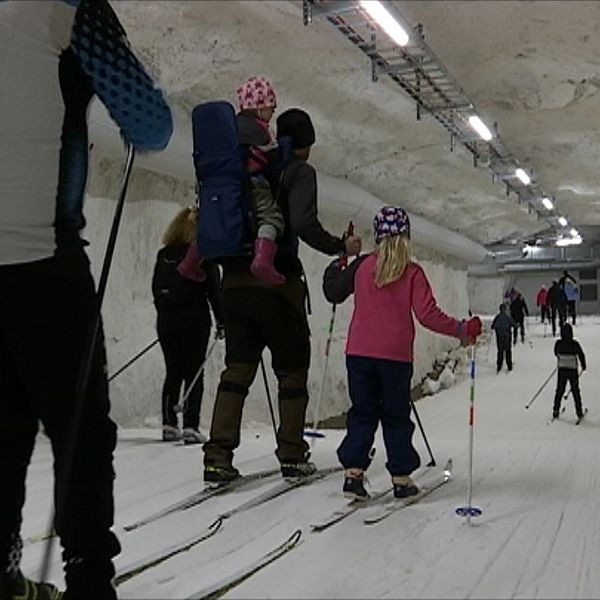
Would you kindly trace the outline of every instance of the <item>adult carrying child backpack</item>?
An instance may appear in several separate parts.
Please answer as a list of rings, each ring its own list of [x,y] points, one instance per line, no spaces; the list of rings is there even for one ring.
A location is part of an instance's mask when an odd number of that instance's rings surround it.
[[[257,228],[255,209],[252,197],[250,176],[247,169],[248,149],[240,144],[237,118],[233,106],[225,101],[214,101],[197,105],[192,112],[193,142],[193,158],[198,186],[198,229],[197,244],[200,257],[211,259],[238,256],[250,256],[253,251]],[[292,156],[291,138],[286,136],[278,140],[279,149],[273,161],[266,166],[264,175],[271,181],[277,181]]]
[[[199,254],[204,258],[215,258],[231,256],[250,255],[256,233],[256,227],[251,195],[249,175],[246,167],[245,152],[239,143],[236,114],[231,104],[224,101],[201,103],[193,109],[192,116],[193,138],[193,160],[199,188],[198,201],[198,236],[197,241]]]

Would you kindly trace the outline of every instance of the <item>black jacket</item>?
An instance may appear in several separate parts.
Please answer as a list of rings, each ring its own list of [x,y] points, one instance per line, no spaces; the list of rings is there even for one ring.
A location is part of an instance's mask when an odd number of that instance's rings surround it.
[[[564,291],[559,284],[553,284],[550,288],[548,292],[547,299],[547,305],[556,308],[566,306],[567,300],[566,295]]]
[[[491,327],[495,332],[498,339],[510,339],[512,329],[516,327],[516,324],[512,317],[505,312],[500,312],[494,319],[492,323]]]
[[[212,310],[217,325],[221,325],[224,319],[221,301],[220,276],[217,265],[209,260],[202,263],[202,268],[206,274],[206,279],[200,283],[181,276],[177,271],[177,267],[186,254],[188,246],[183,245],[165,246],[158,251],[152,282],[152,291],[155,306],[158,312],[185,311],[191,319],[195,315],[206,318],[209,306]]]
[[[510,312],[513,319],[517,322],[522,322],[525,315],[529,316],[528,308],[526,303],[522,296],[512,301],[510,305]]]

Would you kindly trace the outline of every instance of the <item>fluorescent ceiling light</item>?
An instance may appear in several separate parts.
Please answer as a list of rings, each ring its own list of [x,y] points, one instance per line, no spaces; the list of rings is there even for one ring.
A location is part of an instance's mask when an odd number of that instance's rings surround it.
[[[470,125],[480,136],[484,140],[489,142],[492,138],[492,134],[488,128],[478,116],[474,115],[469,117],[468,121]]]
[[[515,171],[515,175],[520,179],[523,184],[527,185],[529,184],[531,180],[528,174],[521,168],[517,168]]]
[[[380,26],[387,35],[396,43],[400,46],[406,46],[409,40],[409,36],[396,20],[378,0],[361,0],[360,5]]]
[[[578,231],[574,228],[573,227],[570,231],[571,236],[574,237],[579,237],[579,235]]]
[[[552,202],[549,198],[545,197],[542,200],[542,202],[544,206],[547,210],[551,210],[555,207],[554,206]]]
[[[578,237],[568,238],[559,238],[556,242],[556,246],[564,247],[565,246],[576,245],[580,245],[581,244],[583,240],[581,236],[576,236]]]
[[[566,218],[562,216],[561,215],[558,219],[559,224],[563,227],[566,227],[568,224],[568,222]]]

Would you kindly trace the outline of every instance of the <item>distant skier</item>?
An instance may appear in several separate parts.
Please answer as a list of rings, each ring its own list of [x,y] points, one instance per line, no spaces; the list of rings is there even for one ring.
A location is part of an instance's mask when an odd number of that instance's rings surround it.
[[[516,329],[517,325],[511,316],[507,312],[506,305],[502,303],[499,307],[499,312],[493,320],[491,327],[495,332],[497,345],[497,373],[499,373],[502,367],[505,358],[508,371],[512,371],[512,359],[511,332]]]
[[[563,287],[565,294],[567,302],[567,318],[570,316],[572,320],[573,327],[576,323],[576,308],[577,302],[579,298],[579,291],[577,286],[569,279],[567,279]]]
[[[547,300],[550,310],[550,318],[552,326],[552,332],[553,336],[556,336],[556,317],[558,314],[559,320],[559,327],[560,329],[566,320],[566,315],[567,299],[564,291],[557,281],[553,281],[552,285],[548,291]]]
[[[561,400],[565,391],[567,381],[569,382],[575,405],[577,417],[581,418],[583,414],[581,395],[579,385],[578,360],[581,365],[582,373],[586,368],[586,360],[585,355],[580,345],[573,337],[573,333],[572,326],[567,323],[561,329],[561,339],[556,341],[554,349],[554,353],[558,361],[558,369],[557,384],[553,409],[553,419],[559,416]]]
[[[347,417],[347,434],[338,449],[338,457],[346,470],[343,491],[347,497],[362,500],[369,498],[364,486],[364,474],[371,461],[370,453],[378,425],[381,420],[388,461],[386,466],[391,476],[396,498],[410,496],[419,492],[409,475],[420,466],[420,458],[412,443],[414,425],[410,418],[411,409],[410,396],[415,331],[413,313],[422,325],[435,332],[473,343],[481,331],[481,320],[477,317],[461,321],[447,315],[438,307],[423,269],[410,259],[410,226],[408,214],[401,207],[382,207],[374,219],[375,251],[357,259],[344,270],[337,260],[326,269],[323,285],[326,298],[333,303],[343,302],[350,294],[355,293],[355,304],[347,340],[346,353],[349,392],[352,404]]]
[[[546,316],[550,317],[548,309],[547,302],[548,291],[545,285],[542,285],[536,297],[536,306],[540,307],[541,321],[543,323],[545,323]]]
[[[529,313],[527,305],[522,295],[518,291],[510,306],[510,314],[515,323],[514,331],[513,344],[517,343],[518,331],[520,328],[522,344],[524,343],[525,331],[524,324],[525,316],[529,316]]]

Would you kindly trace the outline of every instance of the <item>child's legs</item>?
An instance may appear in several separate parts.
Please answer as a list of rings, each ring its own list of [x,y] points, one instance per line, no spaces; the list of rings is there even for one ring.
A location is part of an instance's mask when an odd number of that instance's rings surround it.
[[[583,412],[582,407],[582,402],[580,390],[579,385],[579,376],[577,370],[571,369],[567,375],[572,393],[575,405],[576,413],[579,416],[581,416]]]
[[[412,443],[412,437],[415,427],[410,417],[411,408],[410,399],[410,388],[413,369],[412,363],[393,361],[379,361],[378,368],[382,385],[382,405],[381,416],[384,440],[388,459],[386,466],[392,476],[409,475],[420,466],[420,458]]]
[[[561,401],[565,390],[568,377],[567,370],[559,368],[558,371],[557,385],[556,389],[554,402],[553,413],[556,414],[559,412]]]
[[[381,400],[381,386],[376,367],[380,360],[355,356],[346,356],[349,393],[352,404],[347,416],[347,433],[337,451],[340,462],[346,469],[355,468],[366,470],[370,463],[370,453],[379,421]]]

